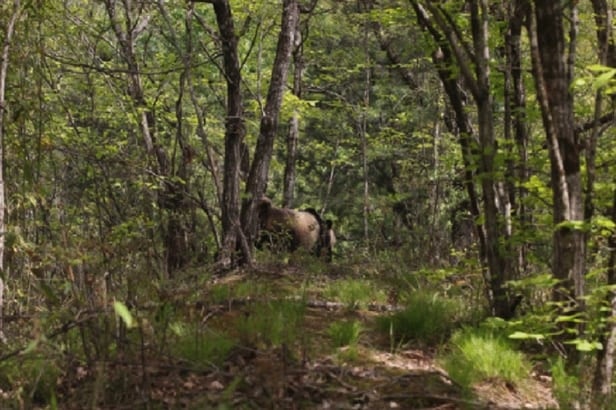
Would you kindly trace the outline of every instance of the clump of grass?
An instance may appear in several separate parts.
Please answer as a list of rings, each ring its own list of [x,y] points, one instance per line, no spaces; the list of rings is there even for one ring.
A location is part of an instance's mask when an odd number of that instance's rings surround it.
[[[199,367],[208,367],[221,364],[228,357],[229,353],[237,343],[230,337],[226,334],[212,331],[208,329],[202,329],[194,325],[188,325],[178,322],[171,325],[171,327],[176,337],[172,348],[175,354],[187,361]]]
[[[522,353],[514,350],[510,342],[505,338],[482,329],[464,328],[453,335],[449,343],[450,349],[441,357],[440,362],[451,378],[464,388],[469,389],[476,383],[487,380],[498,380],[520,386],[530,374],[531,365]]]
[[[551,372],[553,380],[553,391],[556,399],[559,403],[562,409],[570,409],[575,408],[575,403],[579,404],[581,394],[580,387],[581,384],[578,378],[567,371],[564,360],[561,357],[551,362]]]
[[[408,296],[406,308],[389,316],[378,318],[377,323],[378,328],[389,335],[392,345],[405,343],[412,340],[431,344],[444,342],[452,332],[457,323],[457,315],[461,308],[458,301],[444,298],[438,295],[421,292],[417,292]]]
[[[357,309],[365,306],[371,302],[376,302],[383,303],[387,298],[386,293],[382,290],[377,288],[374,283],[367,280],[349,279],[345,279],[331,283],[325,291],[324,295],[329,298],[337,300],[345,304],[350,309]]]
[[[335,347],[352,346],[357,345],[362,330],[362,326],[360,322],[356,320],[351,321],[339,321],[331,324],[328,329],[328,333]]]
[[[238,324],[238,330],[244,342],[253,345],[263,343],[267,346],[278,346],[284,343],[289,344],[294,342],[298,335],[298,330],[302,324],[305,313],[305,303],[296,301],[277,301],[273,302],[256,305],[255,309],[243,318]]]

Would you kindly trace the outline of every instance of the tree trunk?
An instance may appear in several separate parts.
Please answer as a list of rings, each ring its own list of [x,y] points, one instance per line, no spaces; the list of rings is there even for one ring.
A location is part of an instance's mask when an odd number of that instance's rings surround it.
[[[299,137],[299,114],[295,110],[290,120],[287,138],[287,152],[284,175],[283,200],[283,206],[291,208],[293,205],[296,175],[296,163],[297,149]],[[293,89],[293,94],[300,100],[302,97],[302,82],[304,66],[303,55],[303,40],[300,29],[299,18],[298,19],[295,30],[294,47],[292,55],[294,64]]]
[[[603,405],[609,403],[612,396],[612,386],[614,367],[614,356],[616,347],[616,292],[609,292],[606,298],[606,304],[612,308],[604,314],[607,325],[607,331],[599,337],[604,349],[597,350],[597,362],[592,389],[592,396],[595,400],[593,404],[598,408]],[[599,63],[611,67],[616,67],[616,47],[614,43],[612,26],[613,22],[613,13],[606,0],[591,0],[595,16]],[[586,190],[592,192],[591,177],[594,173],[596,145],[602,129],[599,122],[603,104],[603,90],[598,90],[596,97],[594,122],[586,152],[587,180],[587,186]],[[612,234],[608,240],[609,255],[607,267],[607,285],[611,287],[616,285],[616,235]],[[587,193],[587,197],[585,201],[585,220],[590,222],[594,209],[592,196]],[[616,222],[616,189],[613,195],[612,211],[611,220]]]
[[[142,84],[142,76],[135,49],[135,44],[139,35],[147,27],[148,18],[140,16],[135,19],[129,4],[124,2],[124,17],[127,21],[136,20],[131,23],[125,24],[126,32],[120,23],[115,0],[105,0],[106,9],[110,19],[111,25],[120,46],[120,51],[128,69],[128,93],[134,104],[135,115],[141,129],[145,147],[147,151],[156,161],[156,174],[162,176],[164,185],[158,196],[159,207],[164,211],[168,221],[164,228],[165,266],[167,275],[172,275],[174,271],[182,268],[187,261],[188,252],[187,233],[182,221],[186,212],[187,195],[185,191],[189,176],[186,170],[181,168],[187,166],[189,150],[181,134],[181,118],[177,125],[178,129],[177,140],[182,150],[182,160],[178,176],[184,179],[183,183],[178,183],[172,178],[174,171],[171,167],[169,156],[157,139],[154,115],[151,109],[147,104]],[[184,75],[180,82],[180,100],[183,93],[184,83]],[[176,115],[181,117],[181,108],[176,107]]]
[[[548,0],[540,0],[535,2],[535,12],[536,24],[529,30],[531,38],[531,51],[536,88],[542,112],[542,117],[548,145],[551,168],[551,182],[553,194],[553,217],[554,229],[553,238],[552,273],[559,282],[554,289],[554,300],[564,304],[563,309],[567,312],[583,310],[585,255],[585,245],[582,225],[584,218],[582,195],[582,178],[580,170],[580,148],[574,132],[573,97],[569,90],[572,72],[571,53],[567,56],[562,4]],[[575,360],[575,348],[570,348],[569,352]],[[575,41],[570,32],[570,41]]]
[[[272,155],[274,142],[278,124],[278,119],[287,77],[296,28],[299,17],[299,9],[297,0],[284,0],[281,26],[274,63],[265,106],[260,125],[260,130],[254,157],[246,187],[247,197],[243,203],[241,216],[242,226],[247,237],[248,244],[252,245],[256,234],[257,226],[254,211],[254,203],[264,194],[268,178],[269,166]]]
[[[4,38],[0,63],[0,234],[0,334],[0,343],[4,343],[6,340],[4,333],[3,313],[4,301],[4,280],[6,280],[4,269],[4,252],[6,225],[5,219],[6,207],[4,177],[3,172],[4,166],[3,162],[4,156],[4,138],[6,103],[5,95],[6,87],[6,80],[8,71],[9,59],[9,51],[16,22],[20,15],[21,9],[19,0],[14,0],[12,11],[4,31]]]
[[[476,149],[471,148],[477,143],[468,113],[466,103],[467,99],[463,86],[453,70],[455,66],[455,58],[451,49],[442,34],[436,28],[423,8],[418,3],[413,2],[419,24],[426,28],[435,41],[439,46],[432,54],[432,59],[437,69],[438,74],[444,89],[449,99],[454,115],[455,124],[450,127],[452,132],[457,135],[461,150],[464,170],[464,178],[463,183],[469,199],[469,210],[474,221],[475,232],[479,245],[479,256],[483,272],[487,272],[486,259],[487,247],[484,227],[481,221],[480,201],[475,182],[476,174],[475,158],[479,155]],[[488,300],[491,300],[491,295],[486,295]]]
[[[511,317],[514,304],[504,285],[508,281],[515,278],[513,267],[509,261],[510,243],[506,223],[510,217],[510,207],[508,195],[504,195],[502,187],[503,183],[497,180],[494,158],[498,149],[494,133],[492,102],[489,65],[490,57],[488,45],[488,19],[489,15],[488,2],[484,0],[475,0],[470,2],[472,36],[474,54],[467,53],[468,47],[457,35],[457,28],[450,25],[453,19],[447,18],[446,13],[442,8],[430,2],[425,3],[440,31],[430,22],[430,18],[416,0],[412,2],[418,17],[436,41],[444,46],[444,39],[446,39],[465,83],[472,94],[477,108],[480,150],[477,165],[482,188],[484,226],[481,256],[486,259],[482,262],[486,279],[489,284],[489,298],[492,314],[505,318]]]
[[[225,143],[222,208],[222,220],[223,236],[222,247],[219,253],[218,258],[223,268],[230,268],[239,262],[236,251],[239,246],[243,255],[243,260],[250,260],[251,256],[240,223],[240,184],[241,150],[245,134],[241,89],[241,76],[237,45],[232,12],[228,0],[211,0],[205,2],[212,3],[215,11],[222,47],[224,71],[227,84],[227,116],[225,126]]]
[[[521,43],[521,32],[528,15],[530,8],[527,0],[516,0],[508,3],[506,17],[508,23],[507,32],[505,37],[506,45],[505,100],[506,107],[505,112],[505,139],[513,139],[517,152],[517,161],[511,160],[508,165],[508,178],[509,182],[507,188],[513,216],[515,216],[522,230],[530,228],[530,220],[525,207],[526,190],[523,184],[529,180],[528,157],[528,150],[529,132],[526,116],[526,97],[522,66]],[[517,276],[522,276],[527,268],[527,254],[528,244],[520,244],[517,248],[517,259],[514,267]]]

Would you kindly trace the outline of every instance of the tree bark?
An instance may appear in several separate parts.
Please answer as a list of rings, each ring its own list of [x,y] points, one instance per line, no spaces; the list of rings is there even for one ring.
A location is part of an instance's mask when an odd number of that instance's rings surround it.
[[[283,207],[292,208],[294,199],[296,175],[296,164],[297,150],[299,138],[299,114],[295,110],[289,122],[289,129],[287,137],[286,161],[284,175],[283,198]],[[300,28],[299,17],[295,29],[294,48],[292,54],[294,66],[293,85],[293,94],[300,100],[302,97],[302,83],[304,66],[303,53],[303,40]]]
[[[271,160],[278,123],[278,119],[287,77],[297,24],[299,17],[299,8],[297,0],[284,0],[280,33],[265,106],[260,125],[260,130],[254,156],[247,183],[246,190],[247,196],[242,205],[241,221],[249,246],[253,243],[257,229],[254,207],[256,200],[264,194],[268,178],[269,166]],[[249,262],[248,258],[245,262]]]
[[[453,20],[447,16],[444,10],[430,1],[425,4],[440,32],[432,24],[428,15],[418,1],[411,1],[420,20],[429,30],[434,39],[445,48],[444,38],[460,70],[464,83],[470,91],[476,104],[479,124],[478,131],[480,150],[477,164],[482,190],[484,224],[483,229],[484,241],[480,243],[486,280],[489,284],[489,299],[493,315],[505,318],[511,317],[514,304],[504,285],[508,281],[515,278],[515,273],[508,256],[510,244],[506,223],[510,217],[510,209],[509,198],[503,194],[502,182],[497,180],[494,159],[498,148],[494,134],[494,117],[489,65],[490,57],[488,45],[488,20],[489,12],[487,0],[474,0],[469,3],[471,14],[471,24],[473,43],[472,47],[464,43],[453,24]]]
[[[606,303],[611,309],[605,313],[606,331],[599,337],[604,349],[597,350],[597,363],[592,388],[594,401],[593,405],[598,408],[605,404],[609,403],[612,397],[612,387],[614,367],[614,355],[616,351],[616,300],[616,292],[608,292]],[[592,0],[593,10],[595,16],[599,63],[611,67],[616,67],[616,48],[614,41],[612,26],[613,22],[613,13],[612,8],[608,7],[607,0]],[[597,141],[603,128],[600,125],[603,103],[603,90],[598,90],[596,96],[594,120],[586,151],[587,181],[587,191],[592,190],[591,179],[594,179],[594,167]],[[607,264],[607,286],[616,286],[616,235],[612,234],[608,240],[609,256]],[[590,222],[594,209],[592,196],[587,193],[587,197],[585,201],[585,220]],[[616,189],[613,195],[612,212],[611,219],[616,223]]]
[[[205,2],[213,4],[221,40],[224,72],[227,84],[227,99],[225,131],[225,144],[222,207],[222,224],[223,236],[222,247],[217,257],[222,267],[226,269],[236,265],[241,260],[250,260],[251,256],[240,223],[240,183],[241,149],[245,135],[245,128],[242,103],[240,63],[237,48],[238,42],[235,32],[232,12],[228,0],[210,0]],[[239,247],[244,258],[239,259],[236,251]]]
[[[521,33],[530,11],[528,0],[515,0],[507,4],[508,8],[505,15],[508,22],[505,38],[506,67],[505,78],[505,139],[513,139],[517,152],[517,161],[513,160],[508,161],[508,178],[507,189],[512,210],[512,215],[516,217],[522,230],[530,228],[530,218],[526,211],[525,198],[527,193],[523,183],[528,181],[530,175],[528,167],[528,150],[529,132],[526,115],[526,95],[523,74],[521,48]],[[517,248],[517,259],[514,266],[517,276],[523,276],[527,268],[527,254],[528,244],[520,244]]]
[[[554,300],[564,304],[563,309],[569,312],[583,310],[585,255],[585,237],[582,227],[584,217],[582,195],[582,179],[580,165],[580,149],[574,130],[573,97],[570,91],[570,84],[572,72],[572,45],[567,55],[567,43],[565,37],[562,4],[548,0],[537,0],[535,4],[535,25],[528,31],[531,38],[531,54],[533,62],[533,73],[548,145],[551,168],[551,181],[553,196],[553,217],[554,229],[553,238],[552,273],[559,282],[554,289]],[[577,356],[574,347],[568,350],[573,359]],[[570,41],[575,41],[570,32]]]
[[[3,172],[4,166],[3,162],[4,156],[4,138],[6,103],[5,95],[9,61],[9,53],[11,44],[11,40],[14,33],[16,22],[20,15],[21,11],[20,0],[14,0],[11,14],[4,31],[4,38],[0,60],[0,343],[4,343],[6,340],[4,333],[3,313],[4,301],[4,282],[6,279],[4,269],[4,252],[6,225],[5,219],[6,207],[4,176]]]

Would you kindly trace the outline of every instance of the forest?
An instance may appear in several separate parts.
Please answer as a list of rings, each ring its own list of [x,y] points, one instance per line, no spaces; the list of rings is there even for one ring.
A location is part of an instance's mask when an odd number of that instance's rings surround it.
[[[488,0],[2,0],[0,8],[0,409],[603,409],[616,408],[613,392],[616,343],[616,74],[615,0]]]

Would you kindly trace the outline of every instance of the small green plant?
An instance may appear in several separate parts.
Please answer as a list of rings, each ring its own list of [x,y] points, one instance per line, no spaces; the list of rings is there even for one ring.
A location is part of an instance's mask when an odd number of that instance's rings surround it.
[[[566,367],[565,361],[560,357],[559,357],[551,362],[551,372],[553,380],[553,392],[555,397],[559,404],[560,408],[564,410],[576,408],[575,403],[579,404],[580,394],[580,382],[576,376],[568,373]]]
[[[4,397],[7,408],[24,408],[38,407],[42,405],[52,405],[56,400],[56,390],[57,382],[61,372],[55,361],[49,356],[45,356],[49,352],[35,351],[26,354],[14,360],[6,361],[0,368],[2,389],[10,392],[12,387],[20,386],[14,390],[13,393]],[[0,404],[0,408],[6,408]]]
[[[173,348],[176,354],[187,361],[201,367],[208,367],[222,363],[227,357],[232,348],[236,345],[235,341],[225,334],[212,331],[208,329],[202,329],[194,325],[188,325],[181,323],[174,323],[171,327],[177,338],[173,345]]]
[[[361,307],[365,307],[369,302],[378,302],[383,303],[387,299],[386,294],[382,289],[378,289],[373,283],[367,280],[349,279],[333,282],[324,292],[326,297],[338,300],[346,305],[350,309],[357,309]]]
[[[268,346],[278,346],[284,343],[289,344],[293,342],[297,337],[299,328],[303,320],[305,312],[305,303],[296,301],[276,301],[272,302],[256,305],[255,309],[244,317],[238,324],[238,330],[244,343],[255,344],[264,343]]]
[[[506,338],[482,329],[464,328],[453,335],[449,344],[450,348],[440,359],[443,366],[453,380],[465,388],[470,389],[474,383],[486,380],[499,380],[516,385],[522,385],[526,378],[530,373],[531,366],[523,354],[513,349],[510,342]]]
[[[361,323],[356,320],[351,321],[339,321],[331,324],[328,329],[328,333],[335,347],[352,346],[357,345],[362,329]]]
[[[456,324],[457,315],[461,308],[456,300],[446,299],[436,294],[417,292],[408,296],[406,309],[388,316],[379,318],[376,323],[379,329],[391,337],[392,346],[412,340],[428,343],[441,343],[450,335]]]
[[[209,294],[213,304],[227,302],[231,299],[232,295],[232,290],[229,284],[218,284],[209,288]]]

